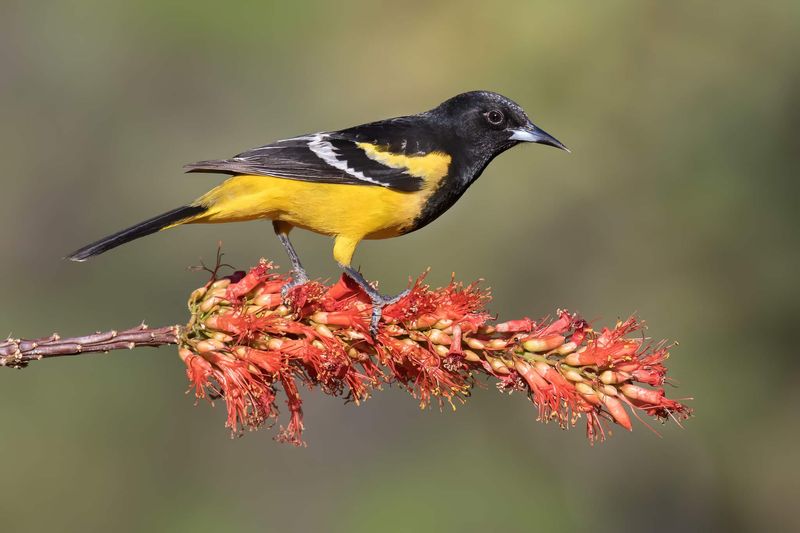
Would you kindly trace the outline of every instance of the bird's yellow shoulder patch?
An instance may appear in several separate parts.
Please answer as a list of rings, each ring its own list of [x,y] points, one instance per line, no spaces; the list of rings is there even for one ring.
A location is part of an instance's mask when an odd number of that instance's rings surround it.
[[[423,179],[427,188],[435,188],[443,177],[447,176],[452,159],[450,155],[436,151],[421,155],[409,155],[393,153],[389,151],[384,147],[368,143],[361,142],[356,144],[368,157],[390,168],[405,169],[408,174]]]

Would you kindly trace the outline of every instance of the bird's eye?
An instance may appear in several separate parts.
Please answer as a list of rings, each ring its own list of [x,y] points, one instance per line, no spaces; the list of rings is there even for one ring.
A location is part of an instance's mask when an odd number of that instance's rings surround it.
[[[496,126],[501,125],[504,121],[504,116],[502,112],[498,110],[492,110],[485,114],[487,120],[491,125]]]

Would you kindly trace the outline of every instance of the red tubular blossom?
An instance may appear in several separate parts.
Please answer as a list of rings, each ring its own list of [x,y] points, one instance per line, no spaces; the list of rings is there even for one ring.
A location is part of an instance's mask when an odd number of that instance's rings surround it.
[[[664,395],[663,389],[646,389],[636,385],[629,384],[625,384],[620,387],[620,389],[624,395],[633,400],[653,405],[659,405]]]
[[[270,273],[273,264],[262,259],[258,265],[254,267],[236,282],[230,284],[227,288],[225,297],[227,300],[234,301],[240,298],[246,294],[252,291],[257,287],[268,283],[274,279],[275,275]]]
[[[530,332],[536,324],[526,316],[522,319],[512,320],[500,323],[495,325],[495,330],[500,333],[515,332]]]
[[[295,381],[290,377],[282,376],[281,381],[282,385],[287,398],[286,402],[290,412],[290,422],[286,428],[282,427],[277,438],[279,441],[291,443],[298,446],[304,444],[301,437],[304,426],[302,420],[302,402]]]
[[[240,359],[254,364],[263,371],[274,374],[281,370],[283,364],[282,360],[283,356],[279,351],[268,351],[252,348],[248,346],[235,346],[231,351]]]
[[[198,399],[205,397],[205,390],[209,385],[211,376],[213,372],[212,365],[200,356],[190,353],[185,355],[181,354],[186,367],[186,371],[188,379],[195,389],[195,394]]]
[[[632,426],[630,418],[621,401],[613,396],[606,395],[601,399],[604,405],[613,418],[615,422],[631,432]]]
[[[565,344],[565,337],[558,334],[553,334],[538,338],[533,337],[523,342],[523,346],[527,351],[534,352],[547,352]]]
[[[434,291],[417,279],[407,296],[384,310],[377,338],[369,336],[369,298],[346,277],[329,287],[312,281],[291,291],[289,303],[282,300],[280,290],[289,279],[274,272],[270,263],[263,260],[248,272],[214,280],[192,293],[189,304],[193,316],[182,332],[180,354],[197,398],[222,397],[227,405],[227,425],[234,434],[257,428],[278,415],[276,396],[284,394],[290,421],[279,430],[278,440],[301,446],[303,430],[301,384],[359,403],[384,384],[398,383],[425,407],[432,403],[465,401],[479,377],[496,380],[499,390],[524,390],[539,411],[538,419],[569,427],[583,417],[590,441],[605,439],[607,422],[631,430],[630,410],[642,411],[658,419],[687,418],[692,410],[679,402],[666,398],[662,387],[666,376],[667,349],[662,345],[652,348],[630,335],[643,327],[632,318],[597,333],[576,315],[560,310],[554,320],[536,321],[526,318],[493,324],[485,306],[490,297],[475,284],[464,286],[454,281]]]

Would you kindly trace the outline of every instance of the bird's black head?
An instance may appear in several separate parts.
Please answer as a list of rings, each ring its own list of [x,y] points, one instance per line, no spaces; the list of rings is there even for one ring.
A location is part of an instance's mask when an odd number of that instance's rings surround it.
[[[474,91],[460,94],[444,102],[428,113],[437,123],[444,127],[453,138],[454,143],[471,154],[479,165],[484,166],[495,156],[522,142],[531,142],[549,145],[568,151],[562,143],[533,124],[521,107],[511,100],[497,93],[486,91]]]

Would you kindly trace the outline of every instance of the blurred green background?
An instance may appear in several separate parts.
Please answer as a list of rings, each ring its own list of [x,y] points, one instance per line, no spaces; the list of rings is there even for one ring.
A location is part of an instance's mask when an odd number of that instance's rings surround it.
[[[157,326],[186,320],[185,298],[205,277],[185,267],[212,259],[220,239],[230,262],[244,268],[265,256],[287,263],[268,223],[189,227],[150,237],[83,265],[59,260],[77,246],[194,198],[219,181],[216,175],[181,175],[184,162],[224,156],[283,137],[426,110],[462,90],[495,89],[522,104],[536,123],[570,146],[572,155],[542,147],[520,147],[500,157],[455,207],[427,229],[399,239],[362,244],[355,261],[388,292],[402,289],[406,279],[431,265],[433,283],[445,283],[453,270],[464,281],[484,276],[496,295],[491,308],[502,317],[543,316],[563,306],[606,324],[635,311],[650,323],[649,335],[681,341],[669,363],[677,397],[693,396],[697,416],[682,430],[667,424],[660,439],[641,425],[591,449],[580,429],[567,432],[537,423],[530,402],[482,389],[458,412],[426,411],[399,389],[386,390],[359,408],[316,393],[306,394],[307,449],[278,445],[268,430],[230,440],[221,405],[194,407],[174,348],[44,362],[22,372],[0,371],[0,526],[5,531],[560,531],[799,530],[798,359],[791,337],[798,318],[800,111],[800,2],[597,2],[295,2],[43,1],[3,0],[0,6],[1,293],[0,328],[17,336],[71,335],[147,322]],[[298,231],[295,242],[314,276],[336,276],[327,239]]]

